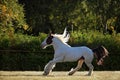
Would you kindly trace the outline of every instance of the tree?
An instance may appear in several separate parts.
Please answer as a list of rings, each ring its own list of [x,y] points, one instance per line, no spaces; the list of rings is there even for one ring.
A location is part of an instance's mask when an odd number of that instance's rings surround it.
[[[106,33],[108,28],[111,26],[112,26],[116,29],[114,30],[119,30],[119,23],[120,5],[119,6],[120,2],[119,0],[102,0],[104,1],[99,0],[95,1],[96,0],[33,0],[20,0],[18,1],[26,6],[24,6],[26,13],[26,17],[28,25],[29,23],[30,29],[28,30],[31,30],[31,34],[37,35],[40,33],[38,32],[43,32],[47,33],[51,30],[54,32],[60,32],[65,28],[63,27],[69,26],[73,29],[75,30],[86,29],[86,30],[93,29],[99,29],[99,31],[102,27],[103,33]]]
[[[50,29],[51,30],[54,32],[62,32],[62,30],[67,26],[71,26],[68,28],[71,28],[75,30],[81,29],[82,28],[86,29],[87,27],[87,30],[90,26],[94,26],[96,25],[92,23],[96,22],[92,19],[94,19],[94,15],[92,14],[90,10],[88,10],[88,6],[86,5],[86,1],[84,0],[38,0],[40,1],[36,0],[33,1],[29,0],[31,1],[25,0],[20,0],[20,3],[25,4],[26,14],[27,22],[30,26],[32,31],[32,34],[37,35],[40,33],[38,32],[43,32],[48,33]]]
[[[76,4],[79,0],[75,1],[73,0],[67,1],[69,0],[33,0],[35,1],[31,0],[19,0],[20,3],[25,4],[24,8],[26,9],[26,14],[27,22],[31,28],[32,31],[31,32],[32,34],[37,35],[40,33],[38,32],[43,32],[48,33],[50,29],[51,30],[54,32],[55,31],[62,31],[60,30],[65,28],[63,27],[66,27],[68,23],[67,22],[69,17],[69,13],[74,9]]]
[[[25,18],[24,13],[23,6],[18,3],[18,0],[0,0],[0,26],[1,30],[0,28],[1,31],[0,32],[6,32],[4,33],[9,32],[11,32],[11,30],[14,34],[14,31],[18,29],[22,29],[27,30],[28,26],[26,23],[25,19],[24,16]]]
[[[103,28],[103,33],[106,33],[108,28],[108,26],[107,21],[110,19],[114,19],[112,18],[118,17],[119,13],[120,15],[119,9],[120,11],[120,4],[119,6],[120,2],[119,0],[102,0],[104,1],[98,0],[97,1],[91,0],[86,0],[88,1],[89,9],[92,10],[93,13],[96,14],[97,19],[101,20],[100,21],[100,24]]]

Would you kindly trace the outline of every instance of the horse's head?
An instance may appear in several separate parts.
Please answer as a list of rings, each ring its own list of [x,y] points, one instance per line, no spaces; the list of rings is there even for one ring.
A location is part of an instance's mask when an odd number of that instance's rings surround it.
[[[54,40],[56,40],[56,39],[62,41],[60,42],[66,43],[69,39],[69,35],[68,33],[66,37],[60,36],[62,35],[58,35],[54,34],[56,35],[52,34],[49,34],[47,38],[45,38],[45,40],[41,43],[41,47],[44,49],[48,46],[52,45]],[[53,39],[54,37],[55,39]]]
[[[52,44],[53,35],[50,33],[46,39],[45,37],[45,40],[41,43],[41,47],[44,49],[48,46]]]
[[[68,42],[68,41],[70,37],[70,36],[66,29],[68,28],[65,28],[63,34],[52,34],[50,33],[46,39],[42,42],[41,46],[44,50],[47,46],[52,45],[53,39],[55,37],[56,37],[61,40],[61,41],[65,43]]]

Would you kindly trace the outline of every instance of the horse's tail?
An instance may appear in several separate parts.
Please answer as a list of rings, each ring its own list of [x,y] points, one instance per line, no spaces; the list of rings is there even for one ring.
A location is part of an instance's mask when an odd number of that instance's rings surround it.
[[[107,49],[103,46],[100,46],[92,50],[93,51],[95,56],[97,59],[97,63],[98,65],[102,65],[105,57],[108,56],[109,53]]]

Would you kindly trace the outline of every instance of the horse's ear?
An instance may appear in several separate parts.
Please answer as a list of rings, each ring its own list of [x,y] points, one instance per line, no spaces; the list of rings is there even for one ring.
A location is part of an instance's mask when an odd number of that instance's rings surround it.
[[[50,32],[48,35],[48,36],[52,36],[53,35],[51,31]]]
[[[49,28],[49,32],[48,36],[51,36],[52,32]]]
[[[51,33],[49,33],[48,36],[51,36]]]

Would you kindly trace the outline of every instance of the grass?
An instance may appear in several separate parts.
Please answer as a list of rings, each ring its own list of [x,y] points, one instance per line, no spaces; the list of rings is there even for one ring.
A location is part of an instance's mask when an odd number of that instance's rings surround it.
[[[43,72],[29,71],[0,71],[0,80],[120,80],[120,71],[94,71],[93,75],[91,76],[86,76],[84,75],[88,73],[86,71],[84,72],[80,72],[80,71],[75,73],[74,75],[70,76],[67,75],[68,72],[53,72],[49,74],[51,75],[45,76],[42,75]]]

